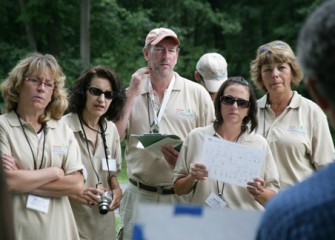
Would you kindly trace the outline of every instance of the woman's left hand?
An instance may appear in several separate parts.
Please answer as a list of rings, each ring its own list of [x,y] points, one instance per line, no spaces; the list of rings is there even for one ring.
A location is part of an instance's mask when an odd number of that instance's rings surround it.
[[[110,211],[114,211],[115,209],[119,208],[122,197],[122,189],[120,188],[115,188],[117,189],[113,189],[113,198],[112,203],[111,203],[109,208]]]
[[[248,185],[247,188],[248,192],[255,197],[258,197],[264,192],[265,188],[265,183],[264,179],[260,178],[254,178],[254,181],[252,182],[248,182],[247,185]]]

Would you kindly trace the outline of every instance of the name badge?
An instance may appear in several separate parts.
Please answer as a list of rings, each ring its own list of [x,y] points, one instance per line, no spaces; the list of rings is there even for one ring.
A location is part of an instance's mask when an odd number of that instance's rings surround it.
[[[104,171],[117,172],[116,165],[116,160],[114,159],[108,158],[108,165],[106,159],[107,158],[102,158],[102,170]]]
[[[49,198],[38,196],[30,194],[28,196],[26,207],[33,210],[45,213],[48,213],[48,211],[50,200]]]
[[[228,204],[225,201],[214,193],[212,192],[208,197],[205,202],[208,205],[212,208],[223,208]]]

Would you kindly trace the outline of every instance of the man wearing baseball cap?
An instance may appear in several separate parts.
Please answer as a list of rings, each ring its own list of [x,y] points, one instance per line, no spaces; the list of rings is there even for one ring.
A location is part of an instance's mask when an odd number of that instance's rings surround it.
[[[173,187],[174,169],[179,153],[173,146],[165,145],[155,154],[140,144],[131,134],[145,134],[149,133],[166,134],[174,134],[184,140],[187,134],[194,128],[209,125],[214,119],[214,108],[210,97],[204,88],[198,84],[184,78],[173,70],[178,60],[180,40],[173,30],[165,28],[157,28],[150,31],[146,37],[143,52],[144,58],[147,62],[147,66],[139,69],[132,75],[129,87],[126,92],[127,98],[123,117],[116,124],[122,139],[126,135],[128,142],[125,153],[125,157],[127,165],[127,174],[129,178],[129,184],[124,194],[120,209],[123,228],[120,232],[119,237],[123,235],[123,239],[131,239],[136,210],[138,203],[144,202],[173,204],[187,201],[185,197],[176,196]]]
[[[201,84],[206,88],[210,95],[213,101],[215,97],[218,90],[222,84],[228,77],[227,67],[227,63],[224,57],[217,53],[206,53],[198,61],[196,66],[196,70],[194,74],[195,80]]]

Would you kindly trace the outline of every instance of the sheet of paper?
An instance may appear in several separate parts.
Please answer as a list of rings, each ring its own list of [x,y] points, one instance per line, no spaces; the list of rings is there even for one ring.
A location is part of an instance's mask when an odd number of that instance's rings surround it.
[[[262,169],[265,156],[265,152],[263,150],[235,143],[211,136],[206,136],[203,147],[202,158],[202,163],[206,165],[206,167],[209,172],[209,177],[215,179],[228,183],[244,187],[246,187],[248,181],[252,181],[254,177],[259,177]]]

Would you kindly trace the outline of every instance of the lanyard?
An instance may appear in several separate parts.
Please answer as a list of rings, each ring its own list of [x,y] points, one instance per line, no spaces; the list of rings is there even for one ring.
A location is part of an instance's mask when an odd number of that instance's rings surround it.
[[[173,86],[175,82],[175,76],[174,76],[171,81],[164,95],[160,108],[157,112],[154,106],[154,92],[152,86],[150,78],[148,82],[149,96],[151,104],[154,114],[154,132],[157,133],[159,132],[159,123],[161,120],[167,104],[171,94]]]
[[[78,116],[80,123],[85,139],[86,146],[89,156],[90,162],[91,164],[97,179],[96,189],[100,184],[101,184],[99,176],[96,169],[95,168],[93,163],[92,154],[89,147],[88,143],[88,139],[82,123],[83,120],[79,114],[78,115]]]
[[[89,158],[93,169],[96,176],[97,180],[96,188],[101,184],[98,172],[97,171],[94,166],[93,161],[92,153],[91,152],[88,143],[88,139],[85,131],[83,125],[83,123],[89,128],[92,130],[96,131],[97,133],[101,135],[104,147],[104,151],[107,164],[108,172],[108,181],[109,186],[110,184],[109,180],[111,176],[110,175],[108,157],[107,149],[107,145],[105,135],[105,128],[104,130],[102,124],[99,120],[100,131],[98,131],[88,126],[79,114],[78,115],[78,116],[81,126],[85,139],[86,145],[87,150],[89,154]],[[110,187],[112,190],[111,186]]]
[[[15,110],[15,114],[16,114],[19,121],[20,125],[25,137],[31,151],[32,156],[34,161],[34,170],[38,169],[37,168],[37,163],[32,147],[30,143],[27,135],[25,131],[22,123],[21,120],[16,111]],[[45,127],[43,127],[43,145],[41,161],[39,168],[40,169],[41,169],[44,158],[44,156],[46,137]]]

